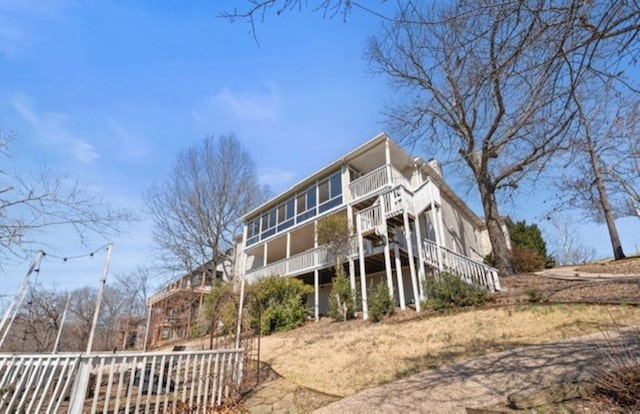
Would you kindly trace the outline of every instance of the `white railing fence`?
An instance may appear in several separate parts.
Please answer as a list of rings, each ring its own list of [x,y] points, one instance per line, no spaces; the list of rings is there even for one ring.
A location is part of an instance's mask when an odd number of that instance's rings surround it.
[[[455,252],[452,250],[443,246],[437,246],[435,242],[424,238],[423,243],[423,249],[425,256],[425,261],[430,265],[443,271],[447,271],[457,275],[468,283],[474,283],[484,287],[491,292],[500,290],[500,284],[497,269],[491,267],[481,262]],[[438,261],[438,250],[442,258]]]
[[[55,355],[33,354],[0,355],[0,412],[14,413],[108,413],[157,413],[174,412],[207,413],[228,402],[228,398],[236,398],[242,377],[243,349],[228,350],[171,352],[101,354],[59,354]]]

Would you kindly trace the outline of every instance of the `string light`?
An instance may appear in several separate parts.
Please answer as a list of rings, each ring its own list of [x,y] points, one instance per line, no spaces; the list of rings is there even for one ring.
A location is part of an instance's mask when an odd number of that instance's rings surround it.
[[[93,258],[95,254],[102,250],[107,248],[110,244],[106,244],[90,252],[83,254],[72,256],[60,256],[53,254],[43,252],[44,255],[47,255],[54,258],[61,259],[63,263],[67,263],[68,261],[73,260],[79,259],[87,257]]]

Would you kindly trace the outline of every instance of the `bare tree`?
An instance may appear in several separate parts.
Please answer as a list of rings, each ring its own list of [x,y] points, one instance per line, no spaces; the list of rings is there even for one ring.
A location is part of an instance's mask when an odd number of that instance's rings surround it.
[[[107,236],[118,232],[120,223],[134,219],[129,211],[113,209],[99,199],[93,197],[82,190],[77,182],[64,175],[56,175],[44,167],[36,175],[26,176],[13,171],[9,167],[0,169],[0,257],[5,259],[11,256],[23,257],[25,248],[36,243],[38,234],[47,229],[64,227],[74,229],[83,242],[89,233]],[[0,132],[0,154],[7,156],[7,146],[12,139],[11,135]]]
[[[615,260],[625,258],[615,221],[619,217],[629,215],[629,194],[624,190],[628,189],[633,192],[640,182],[640,175],[629,173],[625,169],[632,169],[639,159],[634,149],[637,145],[637,136],[640,125],[636,124],[637,116],[638,102],[631,102],[618,92],[610,88],[605,84],[598,95],[591,93],[581,93],[577,101],[580,127],[572,138],[571,155],[566,161],[559,182],[559,191],[555,210],[578,208],[584,212],[587,218],[597,222],[604,222],[607,227]]]
[[[141,333],[137,328],[137,325],[146,321],[147,307],[147,299],[150,290],[151,276],[151,270],[146,267],[138,266],[135,270],[127,274],[120,274],[115,276],[115,287],[120,293],[124,300],[124,305],[118,322],[122,336],[121,348],[126,349],[128,342],[130,331],[133,329],[136,334]]]
[[[233,249],[234,239],[240,232],[240,217],[263,200],[263,190],[259,184],[255,165],[250,156],[235,136],[206,137],[201,143],[179,154],[171,172],[164,182],[154,184],[146,193],[144,197],[147,210],[155,221],[154,238],[164,255],[167,267],[175,271],[185,272],[194,279],[196,273],[204,279],[210,271],[214,280],[219,265],[234,261]],[[234,266],[222,266],[223,269],[233,269]],[[192,319],[190,314],[187,323],[187,329]],[[190,313],[193,306],[185,306]],[[196,296],[192,294],[192,300],[196,300]]]
[[[639,14],[629,8],[611,9],[614,16],[610,16],[600,3],[596,6],[567,1],[552,5],[544,1],[501,2],[461,0],[453,4],[425,7],[409,1],[400,11],[396,22],[385,25],[384,34],[371,39],[367,51],[376,72],[387,75],[398,90],[406,93],[406,99],[387,113],[391,127],[405,138],[426,142],[429,150],[456,152],[457,161],[467,166],[477,186],[497,267],[505,274],[513,273],[512,257],[500,226],[498,195],[516,190],[530,179],[536,177],[557,152],[568,148],[569,138],[576,130],[578,111],[574,92],[595,70],[604,77],[606,67],[600,66],[599,56],[611,53],[612,44],[607,44],[608,32],[600,35],[597,43],[592,39],[597,30],[588,22],[597,21],[613,31],[615,18]]]
[[[22,306],[19,310],[8,336],[8,340],[3,349],[7,351],[34,352],[51,352],[60,326],[65,302],[65,295],[53,289],[45,289],[39,286],[35,286],[30,289]]]
[[[558,213],[554,213],[548,217],[555,231],[555,237],[551,237],[553,248],[553,255],[559,265],[575,265],[591,261],[595,258],[596,252],[595,248],[583,244],[576,228],[576,225],[571,216]]]
[[[207,137],[199,144],[191,147],[178,155],[172,171],[164,182],[154,184],[145,194],[145,205],[155,222],[154,239],[165,255],[167,264],[175,270],[191,272],[201,265],[209,262],[213,271],[225,260],[231,259],[227,253],[233,245],[234,238],[240,232],[240,216],[263,200],[261,187],[258,182],[255,165],[247,151],[243,149],[239,140],[232,136]]]

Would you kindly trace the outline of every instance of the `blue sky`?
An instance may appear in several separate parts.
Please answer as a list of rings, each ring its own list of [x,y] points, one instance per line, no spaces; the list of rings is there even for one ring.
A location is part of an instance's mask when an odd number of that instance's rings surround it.
[[[133,6],[117,1],[78,2],[72,1],[39,2],[0,0],[0,128],[17,133],[10,149],[14,168],[25,174],[43,162],[56,171],[78,178],[84,189],[116,206],[126,206],[138,211],[142,206],[142,192],[154,181],[164,178],[178,152],[208,135],[235,133],[253,156],[263,182],[277,193],[383,130],[381,110],[395,97],[383,78],[370,76],[362,51],[367,36],[375,33],[376,18],[354,11],[346,23],[341,18],[325,19],[319,14],[293,12],[271,17],[257,26],[260,46],[254,41],[247,24],[216,18],[221,12],[243,2],[138,2]],[[125,273],[154,261],[154,249],[150,234],[152,224],[145,219],[127,226],[127,232],[116,238],[110,274]],[[97,286],[103,261],[99,256],[63,264],[46,257],[40,281],[64,289],[89,284]],[[60,256],[72,256],[102,246],[106,241],[98,238],[81,247],[68,232],[43,235],[48,250]],[[504,207],[502,212],[527,221],[539,221],[542,194],[522,197],[527,208]],[[13,293],[25,271],[26,263],[10,263],[3,265],[0,294]],[[604,226],[585,225],[580,227],[586,243],[597,248],[600,257],[610,254]],[[640,249],[640,220],[624,219],[620,228],[627,252]],[[470,198],[470,205],[480,214],[479,204]]]

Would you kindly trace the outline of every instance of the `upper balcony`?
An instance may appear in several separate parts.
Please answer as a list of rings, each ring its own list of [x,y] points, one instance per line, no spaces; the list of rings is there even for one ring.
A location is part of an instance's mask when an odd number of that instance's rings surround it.
[[[381,191],[390,189],[399,185],[403,185],[407,188],[411,188],[411,182],[391,164],[386,164],[355,180],[349,184],[349,189],[352,197],[352,201],[356,202],[364,199],[370,196],[380,193]]]

